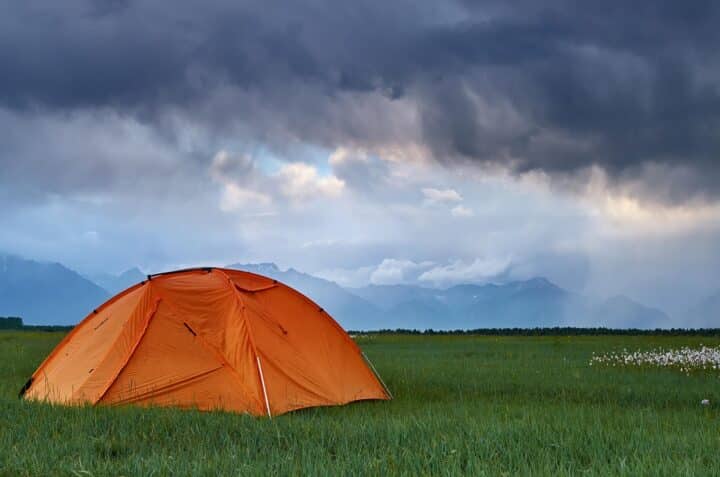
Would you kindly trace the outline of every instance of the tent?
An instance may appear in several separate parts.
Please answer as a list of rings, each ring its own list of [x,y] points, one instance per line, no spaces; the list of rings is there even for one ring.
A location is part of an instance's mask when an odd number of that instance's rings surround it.
[[[357,400],[388,400],[391,395],[362,351],[341,327],[321,308],[299,292],[270,278],[247,272],[217,268],[182,270],[155,275],[115,296],[94,311],[70,332],[37,369],[20,392],[22,398],[66,404],[128,404],[189,407],[204,410],[214,409],[272,416],[305,407],[345,404]]]

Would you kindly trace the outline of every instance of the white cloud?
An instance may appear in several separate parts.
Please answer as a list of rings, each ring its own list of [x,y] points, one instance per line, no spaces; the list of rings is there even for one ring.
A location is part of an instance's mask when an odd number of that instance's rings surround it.
[[[276,176],[280,183],[280,190],[287,197],[294,201],[300,201],[309,200],[317,198],[334,198],[341,195],[345,186],[344,182],[333,175],[323,176],[319,175],[317,168],[309,164],[300,162],[283,165]]]
[[[278,201],[282,202],[283,198],[295,203],[303,202],[319,198],[336,198],[340,196],[345,186],[345,182],[333,175],[321,176],[315,166],[302,162],[295,162],[282,165],[275,174],[266,174],[261,171],[249,155],[231,155],[222,149],[214,157],[209,169],[210,176],[213,181],[222,185],[220,209],[227,212],[234,211],[249,207],[266,207]]]
[[[465,206],[461,204],[459,204],[451,209],[451,215],[455,217],[469,217],[474,216],[474,213],[472,209]]]
[[[423,188],[422,192],[425,197],[425,201],[429,204],[442,203],[446,203],[461,202],[463,199],[459,193],[453,189],[445,189],[427,188]]]
[[[414,282],[419,274],[433,265],[433,262],[428,261],[417,263],[410,260],[384,259],[372,273],[370,276],[370,283],[377,285],[385,285],[409,283]]]
[[[485,281],[502,273],[508,268],[511,262],[509,258],[504,258],[491,257],[487,258],[477,258],[473,261],[468,263],[460,260],[455,261],[447,265],[435,267],[422,273],[417,279],[421,282],[431,283],[436,286],[447,286],[460,283],[469,283]]]
[[[333,167],[336,167],[348,162],[366,162],[369,160],[367,152],[363,150],[351,149],[343,147],[339,147],[333,151],[328,160],[329,164]]]
[[[269,196],[247,189],[240,187],[237,183],[229,182],[224,185],[220,203],[220,209],[226,212],[236,211],[249,206],[265,206],[270,204],[271,200]]]
[[[344,287],[362,287],[367,285],[370,281],[370,277],[376,267],[371,266],[366,266],[355,269],[336,268],[321,270],[313,274],[319,277],[335,282]]]

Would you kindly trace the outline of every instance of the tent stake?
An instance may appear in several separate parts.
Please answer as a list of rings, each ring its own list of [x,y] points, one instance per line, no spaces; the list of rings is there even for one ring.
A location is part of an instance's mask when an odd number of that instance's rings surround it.
[[[365,360],[370,366],[373,372],[378,379],[381,383],[384,389],[390,397],[391,399],[395,399],[393,395],[390,391],[372,363],[363,351],[361,351],[361,353]]]
[[[269,418],[272,419],[272,415],[270,409],[269,402],[267,394],[265,382],[263,373],[259,356],[256,356],[258,368],[260,376],[266,407]]]

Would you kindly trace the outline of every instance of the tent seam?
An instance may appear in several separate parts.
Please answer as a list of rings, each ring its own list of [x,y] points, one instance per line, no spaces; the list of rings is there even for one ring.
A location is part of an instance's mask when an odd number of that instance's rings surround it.
[[[156,314],[159,307],[159,304],[162,298],[157,296],[153,302],[151,311],[150,311],[143,327],[139,334],[138,338],[121,365],[111,379],[105,384],[104,389],[92,403],[94,405],[100,402],[115,382],[132,358],[145,336],[150,323]]]
[[[331,324],[340,332],[346,342],[350,343],[359,355],[362,355],[362,349],[357,344],[331,315],[326,312],[324,308],[307,296],[298,290],[280,281],[255,273],[242,270],[238,270],[230,269],[232,272],[245,274],[264,279],[271,279],[275,281],[274,285],[278,285],[298,296],[308,303],[316,307],[321,315],[330,320]],[[212,270],[217,270],[227,277],[230,278],[225,272],[226,269],[215,268]]]
[[[143,392],[134,396],[107,403],[109,405],[113,406],[134,403],[149,398],[161,396],[169,391],[173,391],[186,385],[191,382],[196,381],[224,368],[223,364],[218,364],[217,367],[201,372],[159,388],[154,388]]]
[[[194,333],[195,338],[199,340],[200,344],[206,351],[210,353],[215,360],[223,367],[228,368],[240,387],[243,388],[244,382],[241,375],[228,360],[222,351],[209,342],[199,333]],[[170,301],[166,301],[165,303],[175,316],[182,319],[182,313]],[[206,269],[190,269],[189,272],[203,271]],[[160,279],[169,274],[169,273],[159,276],[155,279]]]
[[[289,374],[280,371],[286,379],[307,392],[327,402],[332,402],[332,399],[325,395],[321,394],[302,383]],[[237,298],[243,303],[243,317],[248,325],[249,333],[252,341],[252,329],[245,313],[246,306],[239,291],[242,290],[242,287],[237,287],[229,276],[223,273],[228,279],[230,283],[236,291]],[[277,281],[271,286],[280,288],[287,291],[293,292],[305,300],[312,305],[317,306],[314,302],[300,293],[280,282]],[[266,321],[271,323],[276,326],[281,325],[261,311],[255,310],[255,313]],[[268,357],[266,361],[277,368],[279,366],[272,360]],[[360,349],[358,350],[359,356],[362,357]],[[265,279],[267,278],[260,275],[256,275]],[[222,269],[215,269],[222,273]],[[343,329],[341,333],[345,333]],[[242,273],[249,273],[242,271]]]
[[[100,311],[106,308],[131,292],[142,286],[147,282],[143,281],[128,288],[107,300],[87,315],[69,332],[57,346],[36,369],[32,374],[30,378],[35,378],[66,346],[71,341],[72,337],[87,325],[92,317],[96,315]],[[28,391],[33,387],[31,386],[27,391]]]
[[[118,341],[122,335],[122,329],[112,344],[108,349],[102,357],[97,363],[94,369],[99,369],[106,360],[110,355],[114,349]],[[140,297],[140,298],[133,308],[132,307],[131,315],[136,312],[141,305],[142,301],[146,298],[148,291],[146,288],[144,295]],[[71,400],[75,397],[74,394],[80,391],[90,378],[89,375],[84,382],[79,386],[77,391],[73,392],[73,396],[71,396]],[[96,400],[91,403],[96,405]]]
[[[212,270],[219,272],[226,280],[229,287],[232,291],[240,307],[241,314],[247,328],[249,341],[257,362],[259,361],[259,356],[255,342],[251,326],[245,312],[246,306],[238,290],[229,275],[221,269],[216,268]],[[258,396],[261,402],[268,400],[267,391],[265,388],[264,378],[261,374],[262,372],[259,366],[258,369],[258,375],[263,391],[263,396]],[[268,406],[268,413],[270,416],[269,404]]]
[[[299,297],[307,303],[317,308],[319,314],[331,324],[340,335],[345,342],[350,344],[358,356],[365,362],[369,361],[362,349],[349,335],[335,319],[318,304],[306,295],[298,290],[278,280],[274,279],[255,273],[242,270],[229,270],[238,273],[245,274],[264,279],[273,279],[273,285],[286,290]],[[368,367],[372,375],[388,397],[392,400],[392,395],[373,366],[372,368]],[[238,288],[234,283],[227,273],[225,273],[225,269],[213,268],[217,271],[221,273],[227,278],[239,300],[240,296]],[[248,324],[250,337],[253,342],[251,329]],[[247,323],[247,319],[245,316],[243,307],[243,316]]]

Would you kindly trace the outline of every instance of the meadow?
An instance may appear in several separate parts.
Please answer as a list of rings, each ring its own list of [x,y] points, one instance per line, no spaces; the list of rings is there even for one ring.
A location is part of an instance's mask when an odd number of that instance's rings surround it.
[[[674,369],[589,365],[593,355],[631,349],[719,346],[719,338],[699,337],[613,336],[536,337],[379,335],[356,338],[396,397],[392,402],[363,402],[341,407],[309,409],[269,419],[217,412],[207,413],[166,409],[63,407],[18,401],[17,392],[38,364],[62,337],[62,332],[0,332],[0,475],[285,475],[624,475],[681,476],[720,475],[720,371],[704,370],[687,374]]]

